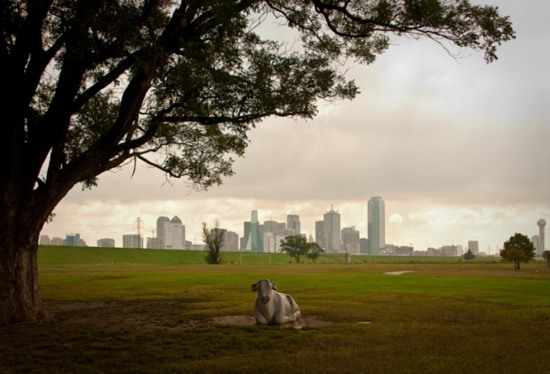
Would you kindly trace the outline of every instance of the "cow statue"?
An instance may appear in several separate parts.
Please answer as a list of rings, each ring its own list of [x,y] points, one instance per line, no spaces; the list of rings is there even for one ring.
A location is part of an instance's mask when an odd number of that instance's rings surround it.
[[[267,279],[263,279],[252,285],[251,290],[259,293],[255,303],[255,318],[258,325],[281,325],[291,322],[295,322],[300,318],[301,314],[299,307],[291,295],[281,293],[276,291],[276,283]]]

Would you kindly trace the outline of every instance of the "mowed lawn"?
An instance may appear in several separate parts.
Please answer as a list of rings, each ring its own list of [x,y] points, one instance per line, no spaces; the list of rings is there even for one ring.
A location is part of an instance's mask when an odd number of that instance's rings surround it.
[[[43,299],[54,316],[50,321],[37,324],[0,327],[0,372],[66,372],[95,373],[99,372],[270,373],[550,373],[550,270],[544,262],[525,264],[520,272],[514,272],[512,264],[495,261],[441,261],[404,258],[371,258],[354,256],[352,264],[345,264],[336,257],[327,257],[318,263],[294,264],[284,255],[244,257],[231,253],[223,265],[202,265],[203,252],[142,251],[45,248],[40,250],[40,282]],[[280,291],[292,294],[305,315],[302,325],[285,328],[256,326],[253,319],[254,294],[250,285],[263,277],[277,282]],[[400,276],[386,273],[404,272]]]

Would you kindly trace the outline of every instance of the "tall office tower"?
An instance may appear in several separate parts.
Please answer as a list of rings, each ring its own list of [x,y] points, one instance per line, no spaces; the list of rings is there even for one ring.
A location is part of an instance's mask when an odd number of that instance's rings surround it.
[[[375,255],[379,254],[380,249],[385,246],[385,207],[384,200],[378,196],[374,196],[368,202],[368,237],[370,248],[370,254]]]
[[[223,241],[223,245],[222,249],[225,251],[238,251],[239,247],[239,237],[237,233],[232,231],[225,231]]]
[[[324,241],[325,243],[323,227],[324,229],[324,221],[316,221],[315,224],[315,242],[319,245],[324,248]]]
[[[469,250],[473,253],[471,254],[478,255],[479,253],[479,246],[478,241],[475,241],[471,240],[469,241],[468,242],[468,250]]]
[[[344,252],[349,253],[360,253],[360,232],[355,229],[355,225],[351,227],[346,227],[341,230],[342,242],[342,248]]]
[[[323,225],[323,230],[325,242],[325,250],[329,252],[337,252],[341,250],[340,214],[332,209],[324,214]]]
[[[160,248],[164,248],[165,239],[164,241],[165,237],[164,233],[165,231],[164,225],[170,222],[169,218],[165,216],[161,216],[157,218],[156,236],[159,240],[160,238]]]
[[[163,223],[164,243],[163,248],[176,249],[183,249],[185,245],[185,227],[179,217],[175,216],[167,223]]]
[[[537,224],[539,228],[539,247],[537,251],[537,255],[542,255],[545,249],[545,227],[546,223],[544,219],[539,219],[537,223]]]
[[[246,241],[245,250],[248,251],[262,252],[262,242],[259,227],[258,218],[258,214],[256,210],[253,210],[251,213],[250,227]],[[246,222],[245,224],[245,230],[246,228]]]
[[[286,228],[286,224],[273,221],[269,220],[271,221],[264,221],[263,225],[260,225],[260,235],[261,233],[263,237],[263,234],[268,233],[274,233],[277,235],[284,235],[284,233]]]
[[[287,215],[287,229],[293,229],[294,231],[294,235],[300,235],[301,233],[301,226],[300,222],[299,217],[298,215]]]

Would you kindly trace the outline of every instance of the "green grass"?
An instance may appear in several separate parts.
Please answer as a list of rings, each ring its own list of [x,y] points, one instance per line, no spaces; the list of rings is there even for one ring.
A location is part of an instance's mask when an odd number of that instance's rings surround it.
[[[205,264],[206,251],[145,249],[125,248],[70,247],[64,246],[40,246],[39,253],[39,260],[42,265],[115,264]],[[296,262],[286,254],[278,253],[274,254],[243,252],[222,252],[223,264],[287,264]],[[468,263],[460,257],[454,257],[378,256],[352,255],[352,264],[377,263]],[[344,264],[344,254],[325,254],[318,259],[317,264]],[[470,263],[499,263],[501,258],[493,257],[478,257]],[[312,263],[304,258],[302,264]]]
[[[336,256],[325,260],[333,263],[293,264],[286,255],[271,255],[271,266],[264,255],[244,255],[243,266],[238,253],[223,265],[204,265],[202,252],[42,247],[39,256],[41,293],[46,304],[57,316],[56,320],[33,325],[0,327],[0,372],[158,372],[209,373],[224,372],[249,373],[548,373],[550,349],[550,271],[544,263],[525,264],[520,272],[514,272],[511,263],[424,260],[410,263],[409,258],[370,258],[346,265]],[[216,324],[216,319],[226,316],[252,317],[255,294],[250,291],[250,285],[262,277],[276,281],[281,291],[291,293],[299,304],[305,317],[323,323],[307,325],[301,330],[257,326],[253,324]],[[412,271],[399,276],[384,274],[393,271]]]

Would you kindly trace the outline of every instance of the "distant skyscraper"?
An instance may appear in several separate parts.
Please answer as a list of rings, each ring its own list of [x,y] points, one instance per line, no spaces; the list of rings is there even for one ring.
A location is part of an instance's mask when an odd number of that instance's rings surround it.
[[[163,229],[164,236],[163,240],[164,244],[162,247],[172,249],[183,249],[185,245],[185,227],[179,217],[175,216],[167,223],[163,223]]]
[[[468,242],[468,250],[469,250],[473,253],[471,254],[478,255],[479,253],[479,246],[478,241],[475,241],[471,240],[469,241]]]
[[[360,253],[360,233],[356,230],[354,226],[351,227],[346,227],[341,230],[342,240],[342,249],[347,253]]]
[[[262,247],[262,239],[260,233],[259,225],[258,220],[258,214],[256,210],[251,211],[251,220],[249,224],[249,230],[244,249],[248,251],[262,252],[263,248]],[[247,231],[246,228],[246,222],[245,225],[245,231]]]
[[[170,222],[169,218],[165,216],[159,216],[157,220],[156,237],[161,240],[160,241],[160,248],[163,248],[164,244],[164,234],[165,230],[164,225]]]
[[[301,233],[301,225],[300,220],[298,215],[287,215],[287,229],[293,229],[294,231],[294,235],[300,235]]]
[[[239,247],[238,242],[239,244],[239,237],[237,233],[232,231],[225,231],[223,241],[223,245],[222,249],[225,251],[238,251]]]
[[[323,224],[324,244],[324,249],[329,252],[337,252],[341,250],[340,214],[332,209],[324,214]]]
[[[370,254],[377,255],[381,248],[385,247],[385,204],[383,198],[376,196],[370,199],[368,203],[368,237],[370,249]]]
[[[316,221],[315,224],[315,242],[321,246],[321,247],[325,247],[324,241],[325,243],[323,228],[324,230],[324,221]]]
[[[539,219],[537,223],[537,224],[539,228],[539,247],[537,251],[537,255],[542,255],[542,254],[545,249],[545,227],[546,223],[544,219]]]

